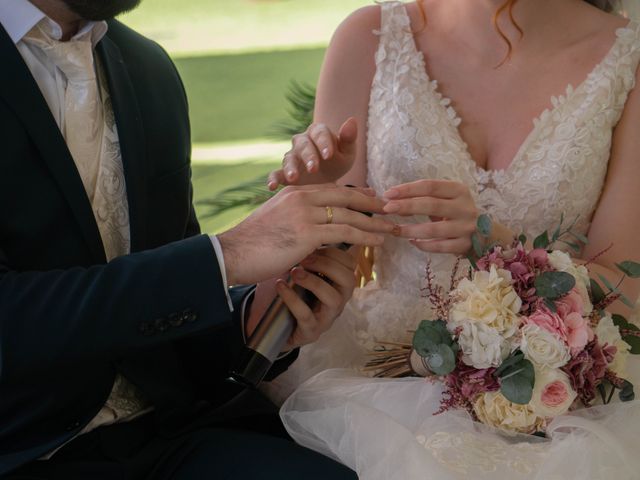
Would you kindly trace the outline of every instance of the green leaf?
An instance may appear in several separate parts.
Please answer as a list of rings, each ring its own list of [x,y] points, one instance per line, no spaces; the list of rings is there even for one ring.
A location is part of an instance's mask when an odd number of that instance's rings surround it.
[[[476,232],[472,234],[471,238],[473,249],[477,257],[481,257],[483,254],[483,250],[479,237]]]
[[[635,308],[635,304],[627,297],[624,294],[620,293],[619,301],[620,300],[624,304],[631,309]]]
[[[454,342],[452,336],[447,330],[445,321],[439,320],[433,321],[425,320],[420,323],[413,337],[413,347],[418,354],[423,357],[427,357],[431,354],[438,351],[439,345],[444,345],[450,347]]]
[[[602,275],[598,273],[597,275],[601,281],[609,291],[609,293],[614,293],[618,290],[614,287],[608,279]]]
[[[540,248],[545,249],[549,246],[550,242],[549,238],[548,233],[549,232],[545,231],[537,237],[535,239],[533,244],[534,248]]]
[[[631,346],[629,353],[636,355],[640,354],[640,337],[638,337],[634,335],[626,335],[622,337],[622,340]]]
[[[620,263],[616,264],[616,267],[621,271],[628,276],[632,278],[640,278],[640,264],[632,261],[625,261]]]
[[[588,238],[584,235],[577,232],[570,231],[569,234],[585,245],[587,245],[589,242]]]
[[[426,364],[430,371],[437,375],[443,376],[449,374],[455,369],[456,357],[451,347],[447,345],[441,344],[436,347],[436,349],[426,357]]]
[[[562,243],[564,243],[571,248],[574,252],[579,253],[581,249],[579,245],[573,242],[564,241],[563,239]]]
[[[468,255],[466,258],[469,262],[474,270],[479,270],[479,269],[475,260],[472,256]]]
[[[553,300],[546,298],[545,297],[544,302],[545,304],[550,311],[554,313],[557,313],[557,308],[555,303]]]
[[[506,371],[511,368],[512,368],[524,359],[524,354],[520,350],[516,350],[511,353],[493,373],[494,376],[499,377]]]
[[[554,242],[558,240],[561,234],[561,222],[556,228],[553,233],[552,236],[552,242]]]
[[[590,279],[590,287],[592,299],[593,304],[597,304],[601,302],[605,297],[605,294],[601,287],[597,282],[596,280],[592,279]]]
[[[535,281],[535,286],[537,295],[543,298],[554,300],[568,293],[575,285],[575,279],[570,273],[552,271],[540,274]]]
[[[629,324],[629,323],[625,317],[619,314],[614,314],[613,313],[612,318],[614,325],[615,325],[621,329],[623,328],[627,328],[632,324]]]
[[[486,214],[481,214],[477,220],[477,229],[479,233],[486,237],[490,235],[492,228],[492,222],[490,217]]]
[[[620,400],[624,402],[633,401],[635,397],[633,384],[626,380],[624,380],[623,385],[619,394],[619,396]]]
[[[532,397],[534,382],[535,384],[535,371],[531,362],[523,358],[517,365],[517,370],[513,373],[508,374],[501,378],[500,382],[501,392],[508,400],[516,404],[525,404],[529,403]]]
[[[527,240],[527,236],[524,234],[520,234],[520,236],[518,238],[519,242],[524,246],[526,244]]]

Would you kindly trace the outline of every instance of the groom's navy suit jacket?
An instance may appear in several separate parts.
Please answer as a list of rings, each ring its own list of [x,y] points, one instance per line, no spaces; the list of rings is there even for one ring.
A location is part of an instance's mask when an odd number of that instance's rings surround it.
[[[240,322],[230,312],[219,267],[210,239],[200,233],[191,202],[190,136],[186,96],[176,69],[162,48],[113,20],[107,34],[97,46],[97,54],[106,72],[120,139],[130,213],[132,254],[106,263],[99,232],[81,180],[61,133],[27,66],[5,31],[0,26],[0,475],[43,455],[72,438],[96,415],[108,397],[117,372],[121,372],[153,402],[159,435],[170,433],[208,404],[225,401],[222,381],[236,350],[242,345]],[[236,301],[244,289],[231,289]]]

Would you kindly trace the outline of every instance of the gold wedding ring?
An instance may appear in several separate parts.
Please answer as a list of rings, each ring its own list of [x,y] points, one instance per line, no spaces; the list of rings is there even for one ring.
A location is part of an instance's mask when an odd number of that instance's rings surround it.
[[[330,206],[326,206],[326,224],[332,224],[333,222],[333,208]]]

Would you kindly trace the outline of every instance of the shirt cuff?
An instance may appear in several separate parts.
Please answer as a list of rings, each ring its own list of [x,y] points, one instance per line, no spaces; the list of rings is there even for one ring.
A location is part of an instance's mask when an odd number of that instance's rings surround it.
[[[210,238],[212,244],[217,258],[222,278],[226,296],[230,312],[234,311],[233,303],[231,298],[229,294],[229,286],[227,281],[225,264],[224,259],[222,248],[219,241],[216,236],[211,235]],[[244,335],[244,328],[243,330],[243,337]]]

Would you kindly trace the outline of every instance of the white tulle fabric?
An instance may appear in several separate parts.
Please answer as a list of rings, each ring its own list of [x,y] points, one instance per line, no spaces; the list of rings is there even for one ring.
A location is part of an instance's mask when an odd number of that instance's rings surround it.
[[[435,416],[441,397],[440,387],[418,379],[388,380],[369,379],[357,371],[378,339],[406,341],[411,337],[408,332],[430,313],[421,293],[427,257],[442,285],[448,282],[455,259],[447,255],[426,255],[400,239],[389,238],[375,253],[376,281],[357,291],[336,324],[317,343],[303,348],[297,363],[264,390],[276,401],[283,401],[295,388],[299,387],[282,407],[282,418],[291,435],[302,444],[333,457],[355,469],[362,479],[428,479],[486,478],[499,479],[606,478],[611,471],[619,478],[640,478],[638,460],[624,454],[626,448],[620,444],[640,431],[640,413],[637,403],[599,409],[597,421],[590,412],[570,419],[574,426],[559,418],[552,440],[506,437],[473,423],[466,414],[458,412]],[[405,6],[398,2],[383,2],[380,41],[376,57],[377,69],[371,90],[368,132],[368,182],[379,194],[394,185],[423,178],[452,179],[467,184],[479,208],[500,223],[531,236],[553,227],[564,212],[565,219],[579,217],[577,230],[586,234],[604,182],[610,153],[612,132],[620,117],[629,92],[633,88],[640,55],[640,27],[633,22],[618,31],[614,46],[581,84],[550,100],[552,105],[535,119],[530,133],[506,170],[487,171],[477,167],[457,129],[461,121],[449,100],[438,92],[437,82],[428,77],[422,53],[416,48]],[[328,369],[345,367],[351,370],[329,370],[300,385],[315,374]]]

